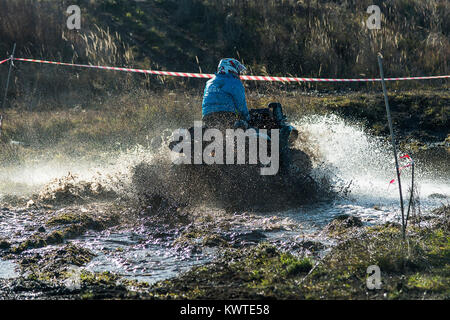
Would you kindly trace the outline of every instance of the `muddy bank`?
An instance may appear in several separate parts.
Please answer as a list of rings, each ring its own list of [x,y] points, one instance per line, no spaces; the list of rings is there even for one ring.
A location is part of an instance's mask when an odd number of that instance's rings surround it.
[[[331,237],[336,237],[340,240],[322,257],[316,254],[322,248],[313,243],[304,243],[299,247],[309,246],[312,250],[306,254],[298,248],[289,252],[282,250],[271,244],[265,243],[256,246],[238,250],[227,250],[213,263],[193,269],[180,277],[157,283],[149,291],[161,298],[216,299],[261,299],[265,298],[282,299],[450,299],[450,274],[448,269],[450,262],[449,226],[450,208],[446,206],[433,212],[434,216],[428,218],[426,225],[420,226],[418,221],[413,222],[413,227],[409,228],[406,242],[402,239],[400,226],[396,224],[388,224],[371,227],[363,227],[356,217],[345,217],[334,220],[324,231]],[[369,290],[366,285],[367,269],[371,265],[378,265],[382,273],[382,285],[380,290]]]
[[[388,209],[371,204],[333,203],[323,206],[295,208],[292,213],[270,212],[231,211],[208,206],[190,207],[159,194],[152,194],[144,199],[128,198],[129,193],[121,195],[94,183],[65,177],[42,188],[41,192],[31,197],[5,197],[9,202],[2,203],[0,219],[0,299],[219,299],[235,298],[320,299],[394,299],[449,298],[449,247],[448,205],[432,213],[428,210],[409,224],[407,244],[402,242],[400,227],[394,222],[383,224],[386,215],[398,215],[397,210]],[[371,291],[365,286],[367,266],[376,264],[381,268],[383,285],[381,290]],[[445,203],[446,194],[433,193],[429,197]],[[307,219],[315,220],[318,224],[310,230]]]
[[[44,252],[38,253],[30,253],[23,256],[18,260],[21,276],[10,280],[0,279],[0,299],[104,299],[113,298],[117,299],[136,298],[140,296],[135,288],[145,287],[145,284],[141,284],[130,280],[122,279],[118,276],[107,272],[101,273],[93,273],[83,270],[78,269],[91,260],[95,255],[88,250],[69,244],[56,248]]]
[[[402,238],[400,225],[393,223],[371,226],[364,225],[356,216],[338,216],[320,232],[333,243],[302,239],[288,243],[269,239],[260,232],[240,233],[214,233],[214,230],[228,229],[226,217],[217,225],[213,218],[221,217],[219,212],[208,216],[201,214],[182,227],[178,235],[173,237],[172,246],[192,250],[209,247],[217,250],[217,256],[212,262],[196,266],[176,277],[151,284],[130,280],[110,272],[91,272],[82,268],[96,256],[91,251],[71,243],[48,247],[45,251],[35,252],[31,250],[18,253],[11,252],[8,246],[1,246],[2,258],[11,259],[13,254],[20,269],[20,276],[13,279],[0,279],[0,297],[4,299],[229,299],[442,299],[450,299],[450,249],[448,240],[450,235],[450,211],[448,205],[411,220],[406,242]],[[367,290],[367,268],[372,264],[381,268],[381,290]],[[270,222],[260,219],[261,230],[268,229],[286,228],[288,224]]]

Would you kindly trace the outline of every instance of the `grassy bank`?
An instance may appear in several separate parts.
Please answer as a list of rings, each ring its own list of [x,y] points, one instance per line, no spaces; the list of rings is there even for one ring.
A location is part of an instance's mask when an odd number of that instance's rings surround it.
[[[201,91],[167,91],[157,94],[142,90],[137,90],[128,94],[106,97],[83,104],[75,104],[70,108],[52,106],[50,110],[30,111],[23,107],[7,111],[1,145],[0,162],[4,164],[21,162],[28,156],[39,157],[46,154],[66,156],[95,155],[96,152],[124,150],[137,144],[149,146],[153,137],[161,135],[164,130],[193,125],[193,121],[201,118]],[[384,102],[381,94],[370,93],[326,94],[316,93],[312,95],[302,91],[274,91],[261,94],[256,89],[248,92],[248,106],[255,108],[264,107],[271,101],[278,101],[283,104],[290,120],[295,120],[305,115],[335,113],[350,121],[357,121],[363,123],[368,131],[376,135],[387,136],[388,132]],[[422,147],[428,142],[443,142],[449,139],[450,92],[445,87],[441,90],[396,91],[389,93],[395,130],[402,143],[409,143],[408,148]]]

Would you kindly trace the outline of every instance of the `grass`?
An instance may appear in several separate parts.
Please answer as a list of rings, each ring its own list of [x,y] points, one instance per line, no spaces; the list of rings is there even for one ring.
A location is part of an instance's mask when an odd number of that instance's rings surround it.
[[[251,74],[292,75],[311,77],[372,77],[378,75],[376,55],[380,50],[384,56],[386,76],[448,74],[448,53],[450,49],[448,30],[448,7],[444,0],[360,1],[266,1],[262,3],[256,0],[234,1],[189,0],[185,1],[155,0],[141,2],[122,0],[92,1],[83,0],[59,1],[4,0],[0,14],[0,52],[9,52],[13,42],[17,43],[16,56],[40,58],[69,62],[193,72],[214,72],[219,60],[227,55],[238,58],[248,65]],[[15,74],[20,81],[15,81],[11,87],[10,100],[25,100],[28,108],[42,110],[41,98],[51,97],[55,104],[71,102],[70,95],[75,90],[82,93],[85,101],[116,91],[125,92],[134,88],[143,88],[157,91],[163,88],[200,88],[202,83],[195,79],[177,79],[90,70],[85,70],[21,63],[17,63]],[[67,30],[65,10],[71,4],[78,4],[82,10],[82,29],[78,31]],[[373,4],[379,5],[383,13],[382,30],[369,30],[361,22],[368,18],[367,7]],[[309,84],[307,88],[341,88],[340,84]],[[404,87],[421,87],[423,82],[407,82]],[[345,84],[362,90],[370,84]],[[431,82],[434,87],[446,85],[444,80]],[[4,82],[7,72],[0,72],[0,83]],[[253,88],[273,86],[252,83]]]
[[[152,137],[159,134],[166,128],[175,128],[184,123],[193,123],[195,115],[200,114],[190,111],[195,105],[201,104],[200,97],[188,97],[188,101],[183,93],[168,93],[161,95],[145,95],[145,91],[140,93],[108,98],[98,104],[93,104],[73,109],[62,109],[50,111],[29,111],[21,109],[9,110],[4,124],[0,157],[0,163],[7,164],[19,164],[28,156],[35,157],[51,152],[53,157],[78,157],[96,152],[125,150],[129,147],[138,144],[146,146],[151,142]],[[11,141],[18,141],[18,144],[7,144]]]

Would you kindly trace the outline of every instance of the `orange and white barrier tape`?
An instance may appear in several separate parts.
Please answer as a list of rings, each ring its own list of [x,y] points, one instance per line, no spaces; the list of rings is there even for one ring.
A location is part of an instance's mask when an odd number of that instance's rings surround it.
[[[129,72],[168,76],[198,78],[213,78],[216,74],[193,73],[162,71],[138,69],[130,68],[116,67],[76,64],[32,59],[18,58],[13,58],[13,60],[27,62],[46,64],[60,65],[76,67],[90,68],[115,71]],[[366,78],[344,79],[316,78],[285,77],[259,76],[244,75],[239,77],[243,80],[281,82],[370,82],[381,81],[381,78]],[[450,78],[450,75],[443,75],[441,76],[404,77],[390,78],[385,78],[386,81],[419,80],[444,79]],[[9,58],[0,63],[6,62]]]

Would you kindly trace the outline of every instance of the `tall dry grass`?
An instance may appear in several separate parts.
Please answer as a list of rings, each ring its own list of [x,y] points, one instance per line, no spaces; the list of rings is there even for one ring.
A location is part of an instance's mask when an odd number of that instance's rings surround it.
[[[449,29],[449,2],[444,0],[229,0],[152,0],[141,2],[123,0],[91,1],[85,0],[63,1],[1,0],[0,21],[0,53],[9,51],[13,43],[17,42],[17,56],[83,63],[190,71],[214,72],[219,59],[225,56],[234,56],[242,60],[249,68],[252,74],[318,77],[372,77],[378,75],[376,55],[380,50],[385,58],[385,74],[389,76],[448,74],[448,59],[450,55]],[[45,110],[94,105],[98,100],[142,88],[152,89],[171,88],[193,89],[200,96],[204,81],[167,78],[124,73],[30,64],[17,62],[7,106],[31,110]],[[284,85],[246,82],[248,90],[272,95],[276,91],[297,88],[344,88],[340,84]],[[66,29],[67,7],[75,3],[82,7],[82,30],[77,32]],[[382,30],[370,30],[362,23],[368,18],[367,7],[373,4],[380,5],[382,12]],[[344,84],[359,89],[377,87],[371,84]],[[4,84],[6,65],[0,66],[0,83]],[[410,82],[391,84],[394,88],[419,84]],[[434,81],[425,83],[440,86],[444,81]]]
[[[17,43],[16,57],[32,57],[38,59],[97,65],[134,65],[134,54],[130,46],[123,42],[119,34],[97,25],[86,19],[82,20],[84,24],[80,31],[70,30],[65,26],[68,16],[66,9],[71,3],[67,1],[2,0],[0,14],[0,51],[9,54],[13,43]],[[99,73],[98,71],[61,68],[49,65],[39,65],[16,62],[9,92],[9,106],[24,108],[30,110],[36,109],[45,110],[60,106],[73,107],[79,104],[83,104],[92,99],[97,95],[120,89],[129,89],[133,87],[132,78],[126,74]],[[6,77],[6,72],[0,72],[0,78],[2,85]],[[82,17],[88,16],[84,12]]]
[[[292,72],[312,76],[356,76],[360,74],[377,75],[376,53],[380,51],[385,55],[386,70],[392,75],[433,74],[448,74],[448,60],[450,56],[449,25],[450,5],[447,0],[342,0],[338,1],[322,0],[302,0],[298,1],[280,0],[259,1],[255,0],[230,0],[218,1],[210,0],[200,2],[209,4],[230,19],[224,21],[225,25],[234,24],[233,28],[242,34],[238,45],[240,54],[250,58],[249,62],[257,61],[259,65],[264,65],[269,73]],[[382,30],[370,30],[364,23],[370,15],[366,13],[367,8],[372,4],[379,5],[382,13]],[[191,1],[192,5],[199,1]],[[246,41],[252,45],[245,45]]]

